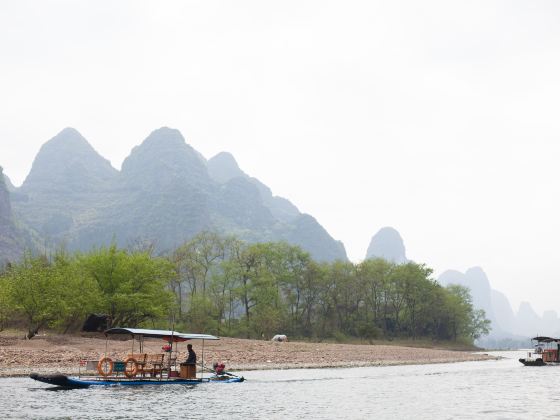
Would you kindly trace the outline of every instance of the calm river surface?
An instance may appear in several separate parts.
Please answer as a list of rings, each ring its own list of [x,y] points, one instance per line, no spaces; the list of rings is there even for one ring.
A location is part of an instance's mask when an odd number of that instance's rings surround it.
[[[239,419],[256,418],[279,419],[337,418],[430,419],[469,419],[482,418],[499,419],[560,418],[560,367],[524,367],[516,360],[523,352],[495,352],[507,360],[430,365],[313,370],[256,371],[241,373],[248,379],[245,383],[157,386],[132,388],[128,387],[95,388],[80,390],[48,390],[49,386],[24,378],[0,379],[0,418],[216,418]]]

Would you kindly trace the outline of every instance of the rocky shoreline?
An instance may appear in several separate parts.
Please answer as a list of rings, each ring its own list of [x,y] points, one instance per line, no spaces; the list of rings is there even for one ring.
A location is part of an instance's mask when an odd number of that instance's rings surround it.
[[[484,354],[463,351],[388,345],[315,343],[303,342],[286,342],[282,343],[245,339],[223,338],[218,341],[205,341],[204,346],[204,366],[211,366],[214,361],[225,362],[227,370],[243,371],[248,370],[380,366],[461,362],[468,361],[493,360],[495,357]],[[27,376],[30,372],[78,374],[80,360],[97,360],[105,353],[106,341],[103,335],[41,335],[27,341],[15,335],[3,333],[0,337],[0,377]],[[117,359],[123,359],[132,351],[132,340],[116,340],[110,339],[107,348],[107,356]],[[145,340],[145,353],[160,353],[164,342],[160,340]],[[202,343],[194,341],[193,344],[201,363],[202,353]],[[185,358],[186,345],[180,345],[181,352],[178,356],[178,361]]]

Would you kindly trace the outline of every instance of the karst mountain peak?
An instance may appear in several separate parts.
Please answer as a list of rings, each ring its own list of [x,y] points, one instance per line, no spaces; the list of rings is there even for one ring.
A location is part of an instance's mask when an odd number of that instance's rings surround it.
[[[301,246],[319,260],[347,259],[344,247],[330,236],[314,217],[301,214],[289,200],[273,195],[271,190],[257,179],[244,173],[231,153],[221,152],[208,161],[187,142],[179,130],[167,126],[154,130],[132,150],[118,172],[75,128],[67,127],[42,146],[23,185],[11,192],[11,201],[16,217],[39,237],[53,247],[63,244],[70,250],[85,250],[115,241],[122,246],[139,238],[156,243],[160,252],[169,251],[203,230],[236,235],[251,242],[283,240]]]

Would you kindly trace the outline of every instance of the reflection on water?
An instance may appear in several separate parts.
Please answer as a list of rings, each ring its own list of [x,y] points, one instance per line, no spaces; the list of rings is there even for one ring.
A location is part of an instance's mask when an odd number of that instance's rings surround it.
[[[0,379],[0,418],[220,418],[236,419],[257,418],[288,419],[297,418],[382,418],[459,419],[486,418],[499,419],[560,417],[560,367],[524,367],[517,360],[523,352],[495,352],[507,358],[499,361],[473,362],[450,364],[340,369],[325,369],[243,372],[247,382],[229,384],[215,383],[192,386],[176,385],[135,387],[102,387],[78,390],[62,390],[47,392],[49,386],[24,378]]]

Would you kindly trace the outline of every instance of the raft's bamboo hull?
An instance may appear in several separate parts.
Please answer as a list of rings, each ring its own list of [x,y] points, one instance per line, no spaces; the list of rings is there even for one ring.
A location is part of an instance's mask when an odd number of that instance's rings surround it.
[[[232,376],[224,377],[213,377],[197,379],[187,379],[177,378],[161,379],[153,378],[131,379],[84,378],[70,377],[63,374],[41,375],[36,373],[32,373],[29,378],[55,386],[71,389],[88,388],[91,386],[133,386],[156,385],[193,385],[203,383],[230,383],[243,382],[245,378]]]

